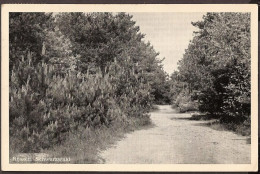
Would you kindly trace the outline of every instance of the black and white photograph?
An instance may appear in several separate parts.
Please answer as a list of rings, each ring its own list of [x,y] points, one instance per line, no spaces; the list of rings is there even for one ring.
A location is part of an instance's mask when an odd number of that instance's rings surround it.
[[[2,21],[6,15],[6,25],[2,25],[2,33],[3,52],[7,56],[2,56],[2,77],[4,73],[8,82],[2,84],[2,91],[6,96],[2,108],[7,112],[2,115],[2,132],[7,139],[2,145],[2,153],[7,148],[4,163],[13,166],[30,164],[41,165],[58,164],[63,167],[72,164],[95,164],[99,166],[110,164],[147,164],[190,165],[201,166],[210,164],[214,167],[223,164],[228,168],[227,164],[243,167],[252,171],[257,170],[257,77],[257,28],[257,22],[254,15],[257,14],[257,5],[238,5],[223,11],[219,9],[201,7],[197,4],[195,11],[179,10],[173,5],[165,10],[156,10],[156,5],[138,7],[133,5],[124,5],[120,8],[112,9],[101,5],[91,8],[86,5],[75,11],[77,6],[70,11],[69,6],[51,11],[46,7],[46,11],[28,8],[22,5],[16,10],[7,5],[3,5]]]

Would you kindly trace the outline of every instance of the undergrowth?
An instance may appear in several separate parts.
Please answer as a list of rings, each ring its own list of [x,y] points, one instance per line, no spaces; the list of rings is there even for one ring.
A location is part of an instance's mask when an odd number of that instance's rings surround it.
[[[243,122],[227,122],[222,119],[221,120],[221,116],[216,116],[209,114],[195,114],[189,119],[192,120],[212,120],[214,119],[215,121],[209,123],[206,125],[215,130],[223,131],[226,130],[235,132],[237,134],[244,136],[250,136],[251,134],[251,128],[250,124],[251,120],[246,120]]]
[[[128,124],[124,122],[118,122],[109,128],[105,127],[101,127],[96,130],[88,128],[87,129],[83,128],[79,129],[78,133],[70,133],[67,138],[65,142],[61,145],[54,147],[52,150],[42,151],[54,157],[70,157],[71,161],[69,162],[75,164],[80,164],[85,163],[83,164],[104,163],[103,159],[98,155],[100,151],[108,148],[121,138],[123,138],[126,133],[149,126],[151,123],[149,118],[147,115],[146,119],[142,119],[136,118],[130,120]]]

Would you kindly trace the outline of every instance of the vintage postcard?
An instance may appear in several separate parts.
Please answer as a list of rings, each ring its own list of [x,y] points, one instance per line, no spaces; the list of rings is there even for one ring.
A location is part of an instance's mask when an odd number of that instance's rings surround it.
[[[1,12],[1,44],[2,60],[1,75],[2,111],[1,116],[2,146],[2,170],[7,171],[258,171],[258,124],[258,59],[257,48],[258,16],[257,5],[176,5],[172,4],[162,5],[157,4],[149,5],[134,4],[130,5],[50,4],[3,4]]]

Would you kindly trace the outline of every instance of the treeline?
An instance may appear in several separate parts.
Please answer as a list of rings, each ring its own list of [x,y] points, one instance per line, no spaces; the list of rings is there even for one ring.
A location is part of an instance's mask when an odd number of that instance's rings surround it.
[[[250,110],[251,106],[250,101],[251,89],[250,80],[251,76],[250,61],[251,56],[250,49],[250,13],[208,13],[204,16],[202,21],[192,23],[192,25],[198,28],[194,37],[185,51],[183,57],[179,62],[178,71],[175,71],[171,76],[172,85],[171,89],[174,99],[173,104],[181,109],[181,111],[198,110],[209,114],[216,118],[219,118],[223,123],[242,124],[246,127],[250,127]]]
[[[117,130],[128,127],[145,125],[149,123],[149,117],[147,113],[152,107],[153,103],[160,98],[160,85],[165,83],[166,74],[162,69],[161,60],[157,59],[158,54],[149,43],[143,42],[144,35],[140,33],[139,28],[128,14],[122,13],[115,14],[109,13],[60,13],[56,14],[48,13],[10,13],[9,24],[10,64],[9,68],[10,76],[9,104],[10,108],[9,124],[10,128],[10,152],[39,152],[44,149],[50,149],[67,141],[71,135],[81,135],[80,130],[86,129],[90,131],[88,140],[93,140],[101,130],[113,128],[110,133],[115,134]],[[91,146],[90,141],[82,147]],[[68,148],[67,152],[73,150]],[[94,141],[93,146],[97,146]]]

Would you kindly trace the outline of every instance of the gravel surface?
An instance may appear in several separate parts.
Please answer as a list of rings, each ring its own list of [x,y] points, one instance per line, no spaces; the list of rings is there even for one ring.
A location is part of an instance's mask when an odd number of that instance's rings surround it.
[[[111,164],[235,164],[250,163],[250,144],[245,143],[248,137],[241,136],[229,131],[221,131],[215,130],[207,126],[208,121],[201,121],[189,120],[192,114],[186,113],[178,113],[168,105],[158,106],[159,110],[151,113],[151,119],[154,125],[153,127],[146,129],[135,131],[128,134],[122,139],[109,148],[104,151],[100,152],[100,156],[103,160],[104,163]]]

